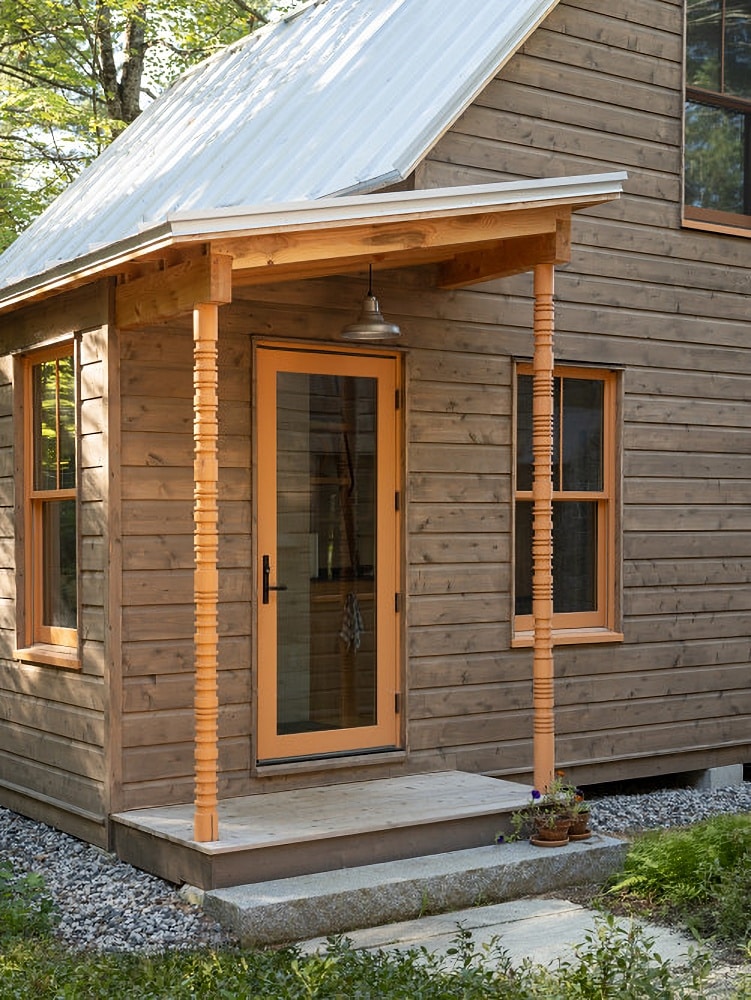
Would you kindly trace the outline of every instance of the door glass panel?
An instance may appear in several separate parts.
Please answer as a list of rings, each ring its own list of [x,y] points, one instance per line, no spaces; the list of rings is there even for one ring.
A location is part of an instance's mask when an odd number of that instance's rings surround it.
[[[373,378],[292,372],[277,372],[277,566],[272,569],[272,585],[286,587],[277,593],[277,735],[357,728],[376,725],[375,573],[377,380]]]

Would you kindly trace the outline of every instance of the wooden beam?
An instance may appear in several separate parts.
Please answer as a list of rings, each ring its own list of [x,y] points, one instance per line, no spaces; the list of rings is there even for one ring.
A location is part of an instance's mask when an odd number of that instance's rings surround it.
[[[148,273],[116,287],[115,298],[115,323],[118,328],[127,329],[165,321],[190,312],[196,303],[219,304],[230,302],[232,295],[232,259],[228,255],[211,253],[198,256],[191,256],[171,266]]]
[[[327,267],[338,261],[381,258],[384,262],[392,258],[438,260],[457,254],[466,246],[492,245],[500,240],[555,231],[560,208],[553,206],[463,215],[448,218],[387,221],[352,227],[254,234],[212,241],[212,249],[233,256],[233,270],[247,272],[256,270],[264,272],[263,280],[269,282],[280,280],[288,269],[298,270],[305,264],[320,263]]]
[[[457,288],[504,277],[534,269],[538,263],[561,264],[570,261],[571,245],[570,236],[571,222],[569,213],[564,217],[556,219],[555,231],[506,239],[490,248],[459,253],[450,261],[441,266],[438,279],[438,288]]]
[[[533,579],[532,583],[534,631],[533,648],[533,747],[535,788],[546,791],[554,780],[555,764],[554,685],[553,636],[553,579],[552,568],[553,484],[552,480],[554,392],[554,309],[553,304],[554,264],[539,264],[534,270],[533,431]]]

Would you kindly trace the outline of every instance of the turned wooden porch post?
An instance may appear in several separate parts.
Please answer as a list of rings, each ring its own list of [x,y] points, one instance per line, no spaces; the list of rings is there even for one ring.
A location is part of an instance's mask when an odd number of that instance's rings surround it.
[[[548,788],[555,776],[554,673],[552,618],[553,610],[552,525],[553,381],[554,353],[553,349],[554,315],[553,305],[554,267],[553,263],[536,265],[534,269],[533,434],[533,609],[534,631],[533,660],[533,745],[535,787],[542,791]]]
[[[217,678],[218,644],[218,371],[218,304],[231,300],[231,257],[213,254],[208,259],[210,301],[195,304],[193,310],[194,354],[194,582],[195,625],[194,640],[195,674],[195,782],[194,839],[199,842],[218,840],[218,701]]]
[[[217,786],[218,732],[217,656],[218,652],[218,577],[217,562],[218,540],[218,462],[217,447],[218,433],[217,350],[218,328],[218,306],[214,304],[197,304],[194,308],[194,531],[195,566],[194,572],[195,626],[194,648],[195,662],[195,792],[194,839],[200,842],[218,840]]]

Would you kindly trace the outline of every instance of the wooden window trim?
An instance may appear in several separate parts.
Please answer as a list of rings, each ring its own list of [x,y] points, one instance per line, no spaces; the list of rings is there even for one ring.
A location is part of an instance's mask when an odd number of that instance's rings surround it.
[[[685,228],[689,228],[722,234],[751,238],[751,216],[740,215],[688,205],[684,205],[682,224]]]
[[[684,145],[683,160],[684,188],[682,222],[683,227],[736,236],[751,237],[751,214],[719,211],[685,204],[685,173],[686,169],[685,132],[685,118],[684,120]],[[741,114],[747,118],[747,128],[751,130],[751,100],[725,91],[725,34],[724,27],[727,3],[723,0],[721,11],[722,24],[721,37],[721,45],[720,90],[708,90],[685,83],[684,94],[685,101],[723,109]],[[748,173],[745,179],[745,199],[748,204],[751,183],[751,163],[748,162],[751,157],[747,138],[746,161]],[[684,63],[684,81],[687,76],[687,69]],[[687,33],[683,44],[687,46]]]
[[[23,639],[22,646],[14,652],[14,658],[23,662],[33,662],[75,669],[80,669],[78,629],[58,626],[46,626],[40,622],[43,599],[43,554],[39,540],[42,536],[42,518],[45,503],[63,500],[78,500],[78,487],[40,490],[34,488],[34,445],[33,368],[46,361],[71,357],[76,387],[76,439],[78,434],[79,419],[78,364],[76,341],[69,339],[29,353],[22,358],[23,396],[23,435],[22,474],[24,505],[24,534],[22,554],[24,568],[23,579],[24,610],[21,632]],[[76,484],[80,482],[80,471],[76,468]],[[78,444],[76,440],[76,467],[78,462]]]
[[[597,519],[598,538],[596,568],[597,576],[597,610],[590,612],[554,613],[552,624],[555,644],[623,642],[623,633],[617,628],[616,531],[617,499],[616,487],[617,451],[617,396],[618,372],[595,367],[559,364],[554,367],[554,378],[597,379],[603,383],[603,489],[599,491],[553,491],[553,502],[584,500],[596,502],[598,506]],[[511,647],[527,647],[533,644],[534,616],[513,614]],[[517,446],[515,417],[513,457],[514,497],[514,521],[516,516],[516,503],[525,501],[532,502],[532,490],[521,491],[516,488]],[[519,375],[533,375],[532,364],[520,361],[515,370],[515,394]]]

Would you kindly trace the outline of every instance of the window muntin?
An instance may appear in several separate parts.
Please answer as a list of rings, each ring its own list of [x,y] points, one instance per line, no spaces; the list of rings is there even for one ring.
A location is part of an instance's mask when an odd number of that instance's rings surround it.
[[[615,386],[613,373],[584,369],[556,369],[554,382],[553,453],[553,624],[555,629],[614,628],[614,560],[613,556],[614,478],[614,439]],[[519,366],[517,379],[515,545],[515,632],[528,632],[532,627],[532,377],[530,365]]]
[[[684,213],[687,219],[751,228],[751,0],[687,0],[684,202]]]
[[[77,640],[77,619],[76,398],[75,371],[72,344],[28,358],[25,366],[27,411],[25,468],[27,528],[26,534],[27,598],[27,643],[75,647]]]

